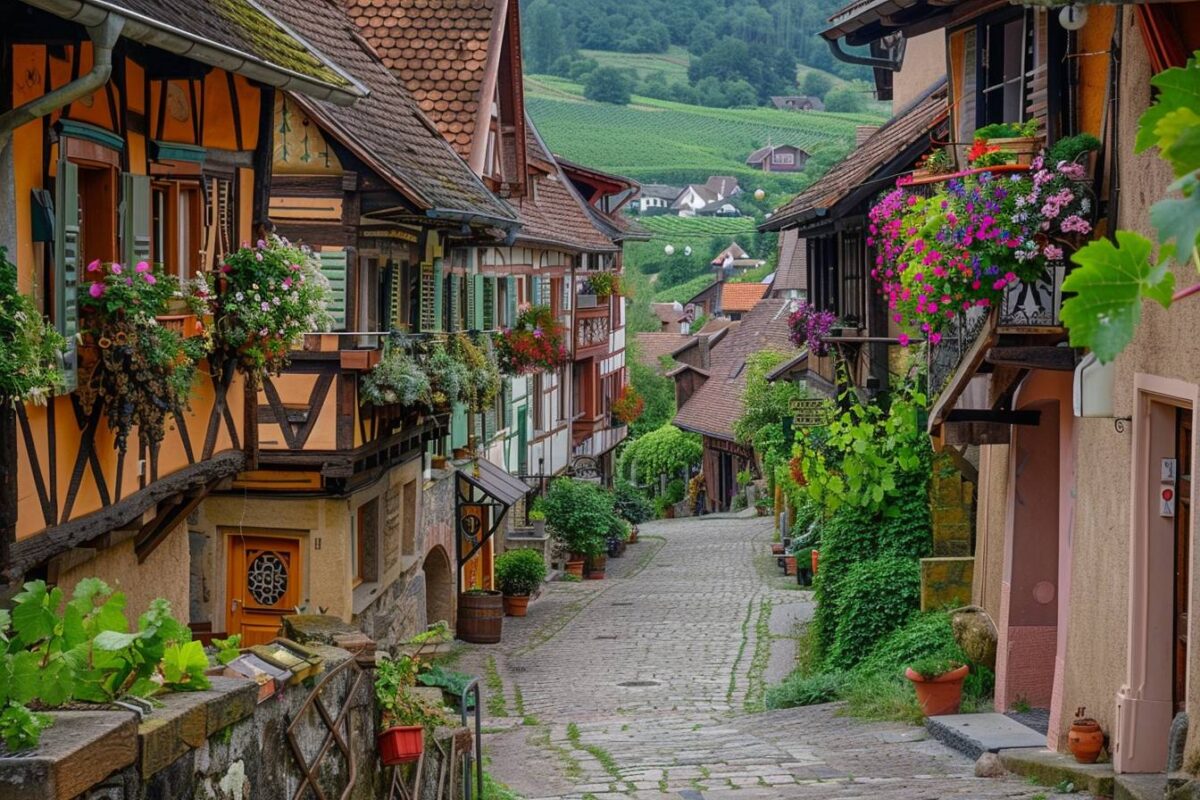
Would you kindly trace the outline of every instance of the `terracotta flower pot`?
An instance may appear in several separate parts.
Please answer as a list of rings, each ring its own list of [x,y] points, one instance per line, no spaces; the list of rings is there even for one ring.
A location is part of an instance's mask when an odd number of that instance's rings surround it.
[[[785,546],[781,543],[771,543],[771,553],[776,556],[780,556],[785,554]]]
[[[530,598],[527,596],[516,596],[504,595],[503,600],[504,611],[507,616],[520,617],[525,617],[527,613],[527,609]]]
[[[795,555],[786,555],[783,560],[784,562],[784,574],[787,576],[791,576],[796,574],[797,566],[797,560]]]
[[[811,564],[812,574],[815,578],[818,570],[819,554],[818,550],[814,549],[811,552]]]
[[[565,563],[567,573],[578,578],[583,578],[584,559],[578,556],[572,555]]]
[[[607,563],[607,555],[601,554],[602,555],[591,556],[586,559],[584,569],[584,577],[588,580],[600,580],[605,578],[606,567]]]
[[[1074,721],[1070,729],[1068,737],[1068,747],[1077,762],[1090,764],[1097,760],[1103,748],[1104,740],[1104,734],[1099,724],[1092,718],[1079,718]]]
[[[630,534],[628,541],[628,544],[633,544],[637,543],[638,539],[638,528],[635,524],[631,529]]]
[[[928,680],[907,667],[904,675],[914,684],[918,701],[926,717],[956,714],[960,707],[963,683],[970,669],[965,665]]]
[[[378,734],[377,741],[380,760],[384,766],[390,766],[418,761],[423,752],[424,742],[424,728],[420,726],[397,726],[389,728]]]

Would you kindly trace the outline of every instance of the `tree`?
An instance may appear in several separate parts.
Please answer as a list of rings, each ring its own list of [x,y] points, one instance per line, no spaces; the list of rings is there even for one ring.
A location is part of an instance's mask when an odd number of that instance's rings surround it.
[[[831,112],[854,113],[863,112],[865,105],[865,99],[861,93],[850,88],[844,87],[839,87],[828,92],[825,98],[825,109]]]
[[[529,7],[524,18],[524,54],[530,66],[530,72],[541,73],[552,72],[551,66],[559,59],[569,52],[564,34],[563,21],[559,9],[547,0],[536,0]]]
[[[802,87],[803,94],[814,97],[824,98],[833,86],[832,80],[824,73],[816,70],[809,70],[805,75],[803,80]]]
[[[645,402],[643,413],[630,427],[630,436],[635,438],[655,430],[669,422],[676,412],[674,382],[640,361],[635,354],[629,353],[633,356],[629,362],[630,384],[641,394]]]
[[[585,97],[590,100],[618,105],[627,105],[631,98],[631,89],[629,81],[624,73],[614,67],[600,67],[589,74],[585,79],[584,90]]]
[[[732,108],[756,105],[759,99],[756,90],[745,79],[737,79],[725,82],[724,89],[726,106]]]

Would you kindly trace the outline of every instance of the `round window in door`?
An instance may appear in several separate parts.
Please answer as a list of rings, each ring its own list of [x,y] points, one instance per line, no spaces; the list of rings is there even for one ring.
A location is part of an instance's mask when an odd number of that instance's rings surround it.
[[[287,594],[290,578],[288,565],[289,557],[288,553],[277,553],[273,551],[265,551],[254,555],[247,569],[246,578],[247,589],[253,599],[263,606],[274,606]]]

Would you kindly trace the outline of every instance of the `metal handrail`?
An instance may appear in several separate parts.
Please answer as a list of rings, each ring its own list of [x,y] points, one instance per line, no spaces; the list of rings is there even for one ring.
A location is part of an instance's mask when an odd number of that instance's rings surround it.
[[[481,729],[481,703],[480,682],[478,678],[473,678],[462,690],[460,698],[460,717],[462,726],[467,728],[467,698],[469,693],[473,693],[474,701],[475,731],[475,744],[472,752],[464,758],[463,769],[463,780],[464,800],[471,800],[472,794],[471,767],[473,759],[475,764],[475,774],[480,798],[482,798],[483,784],[483,767]]]

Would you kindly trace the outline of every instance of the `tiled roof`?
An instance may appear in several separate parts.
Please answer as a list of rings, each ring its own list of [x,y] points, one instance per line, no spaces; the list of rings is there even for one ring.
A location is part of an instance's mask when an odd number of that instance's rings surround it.
[[[792,352],[787,321],[790,302],[780,299],[768,299],[758,303],[727,336],[710,350],[710,376],[677,413],[673,423],[681,428],[722,439],[734,440],[733,424],[742,414],[746,378],[745,361],[751,354],[765,350],[775,350],[786,353]]]
[[[711,191],[723,198],[727,198],[736,192],[739,188],[739,184],[736,177],[728,176],[710,176],[704,185]]]
[[[483,83],[494,19],[500,5],[495,0],[346,0],[350,13],[365,38],[377,50],[383,61],[409,89],[421,110],[429,116],[439,130],[463,157],[469,155],[479,108],[479,93]]]
[[[721,300],[721,310],[727,312],[744,313],[750,311],[765,296],[768,286],[759,282],[748,282],[746,283],[725,283],[722,289]]]
[[[749,258],[748,254],[735,240],[711,261],[711,265],[718,266],[723,264],[726,255],[731,255],[736,260]]]
[[[328,102],[298,100],[331,133],[402,192],[426,208],[462,212],[516,222],[516,211],[495,197],[423,117],[404,88],[363,42],[351,20],[329,0],[258,0],[269,13],[288,20],[291,26],[332,58],[370,90],[370,95],[347,109]]]
[[[231,61],[241,61],[241,66],[232,70],[269,84],[349,103],[366,92],[346,75],[329,57],[290,30],[288,20],[270,14],[249,0],[226,0],[198,3],[191,0],[107,0],[102,6],[103,10],[130,18],[141,24],[127,26],[123,35],[200,62],[228,68]],[[24,0],[27,4],[69,19],[83,18],[77,4],[64,4],[48,0]]]
[[[772,287],[772,291],[805,291],[807,287],[807,249],[805,241],[794,228],[782,232],[780,236],[780,253],[777,271]]]
[[[686,193],[687,189],[691,189],[697,196],[707,204],[711,204],[718,201],[718,197],[714,191],[705,185],[699,184],[690,184],[677,198],[673,207],[681,208],[685,206],[682,202],[684,193]]]
[[[638,361],[642,364],[662,373],[661,361],[662,357],[671,355],[689,336],[680,333],[658,332],[642,332],[637,334],[635,348]]]
[[[676,303],[664,303],[651,303],[650,308],[660,321],[666,323],[676,323],[684,319],[685,314],[681,305]]]
[[[878,176],[874,174],[912,145],[929,140],[930,133],[948,114],[946,83],[942,82],[929,91],[906,111],[893,117],[814,184],[776,211],[759,229],[766,231],[776,231],[827,211],[853,192],[865,187],[872,187],[881,192],[897,179],[895,174]]]

